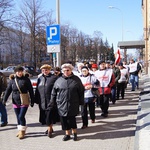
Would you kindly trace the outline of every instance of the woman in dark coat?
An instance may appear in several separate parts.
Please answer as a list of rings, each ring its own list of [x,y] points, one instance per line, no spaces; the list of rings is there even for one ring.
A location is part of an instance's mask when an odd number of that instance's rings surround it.
[[[24,68],[20,66],[17,66],[14,71],[15,71],[15,74],[10,75],[10,81],[7,88],[5,92],[5,94],[3,100],[5,104],[7,100],[11,93],[12,93],[12,100],[13,106],[17,119],[18,125],[17,125],[19,132],[17,135],[18,138],[19,136],[19,139],[23,139],[25,135],[26,128],[26,121],[25,116],[28,109],[29,105],[25,105],[21,104],[20,93],[15,81],[16,78],[16,80],[20,89],[22,93],[26,93],[29,92],[31,101],[30,105],[31,105],[32,108],[34,104],[34,94],[32,85],[30,79],[28,78],[29,76],[28,74],[24,74]]]
[[[63,64],[61,68],[63,73],[63,75],[57,79],[57,80],[54,85],[51,96],[51,101],[50,106],[53,108],[55,106],[55,102],[57,104],[58,112],[60,116],[60,120],[62,125],[62,129],[65,130],[66,134],[63,138],[63,141],[66,141],[70,139],[70,131],[72,128],[73,140],[76,141],[77,139],[77,129],[76,131],[77,125],[76,120],[76,116],[79,112],[79,105],[83,105],[84,103],[84,88],[80,79],[72,73],[73,67],[71,64]]]
[[[48,127],[48,137],[52,138],[52,133],[53,131],[52,126],[56,121],[55,116],[55,112],[54,110],[50,110],[49,105],[51,94],[52,89],[55,82],[57,78],[58,77],[50,73],[51,67],[50,65],[46,64],[42,66],[41,67],[42,75],[39,76],[37,83],[37,87],[35,93],[35,102],[39,104],[40,114],[40,121],[42,124],[46,124]]]

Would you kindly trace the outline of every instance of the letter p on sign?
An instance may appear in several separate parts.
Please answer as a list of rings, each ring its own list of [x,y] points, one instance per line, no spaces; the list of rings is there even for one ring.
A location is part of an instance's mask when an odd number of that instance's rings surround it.
[[[50,39],[52,39],[52,37],[57,35],[57,28],[55,27],[51,27],[50,30]]]

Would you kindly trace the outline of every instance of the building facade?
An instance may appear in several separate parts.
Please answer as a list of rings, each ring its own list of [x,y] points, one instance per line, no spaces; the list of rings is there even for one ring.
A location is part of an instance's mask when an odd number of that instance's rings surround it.
[[[145,66],[146,72],[147,73],[150,75],[150,0],[142,0],[142,6],[143,22],[143,31],[145,44],[144,55]]]

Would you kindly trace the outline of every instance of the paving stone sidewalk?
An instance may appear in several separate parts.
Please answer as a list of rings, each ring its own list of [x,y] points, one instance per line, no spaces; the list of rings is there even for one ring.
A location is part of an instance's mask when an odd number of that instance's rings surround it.
[[[93,150],[134,150],[134,145],[136,124],[137,112],[139,97],[140,90],[136,90],[135,92],[131,92],[131,88],[129,84],[125,94],[125,99],[117,101],[114,106],[110,101],[110,106],[108,118],[104,118],[100,116],[101,113],[100,108],[96,108],[96,122],[92,124],[89,119],[89,127],[85,129],[80,129],[82,125],[81,117],[77,115],[78,135],[78,141],[73,141],[72,139],[68,141],[61,141],[64,135],[64,131],[62,131],[59,123],[54,125],[54,131],[53,138],[49,138],[43,134],[47,128],[46,126],[42,126],[38,121],[39,113],[38,106],[36,105],[32,108],[30,107],[28,111],[26,116],[27,126],[28,126],[26,136],[24,139],[20,140],[16,137],[17,130],[16,125],[16,119],[14,111],[12,107],[11,100],[7,103],[8,119],[8,125],[5,127],[0,127],[0,149],[3,150]]]

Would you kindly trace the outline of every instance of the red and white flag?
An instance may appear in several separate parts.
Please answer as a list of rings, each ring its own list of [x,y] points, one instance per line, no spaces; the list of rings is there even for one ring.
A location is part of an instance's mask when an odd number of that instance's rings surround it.
[[[119,63],[121,59],[121,56],[119,48],[116,54],[115,64],[117,64],[115,65],[119,64]]]

